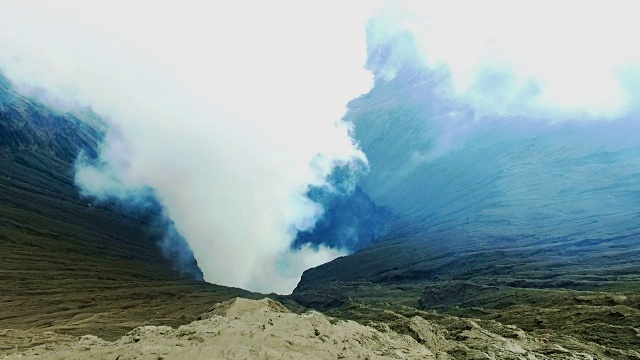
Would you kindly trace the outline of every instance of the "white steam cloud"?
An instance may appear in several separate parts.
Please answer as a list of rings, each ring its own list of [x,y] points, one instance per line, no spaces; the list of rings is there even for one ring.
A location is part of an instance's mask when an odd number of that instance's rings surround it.
[[[42,88],[59,103],[89,105],[109,122],[109,131],[98,164],[80,162],[76,180],[91,196],[127,198],[146,188],[153,188],[179,232],[188,240],[207,281],[262,291],[290,292],[304,270],[343,255],[343,251],[325,248],[290,251],[289,246],[297,231],[311,228],[324,209],[304,196],[308,185],[322,186],[334,166],[367,162],[364,155],[351,140],[349,124],[342,122],[348,101],[368,91],[373,81],[366,69],[366,22],[369,16],[369,5],[363,2],[236,1],[232,2],[178,1],[125,1],[91,2],[83,1],[27,2],[15,0],[0,3],[0,67],[18,86]]]
[[[399,7],[397,2],[387,2],[377,19],[370,28],[370,37],[374,43],[390,39],[393,34],[408,33],[413,44],[405,53],[407,58],[394,61],[383,74],[394,76],[394,66],[408,60],[433,69],[444,69],[450,73],[453,93],[473,107],[480,115],[519,116],[536,116],[556,120],[573,119],[584,120],[616,118],[636,108],[637,78],[640,68],[640,47],[636,46],[636,36],[640,31],[640,24],[637,20],[637,1],[528,1],[489,0],[473,2],[467,1],[431,1],[409,0]]]
[[[342,250],[304,247],[296,252],[288,249],[298,230],[310,229],[324,209],[303,196],[309,185],[323,185],[334,166],[367,162],[350,136],[350,125],[341,121],[348,101],[368,91],[372,83],[371,74],[363,69],[366,60],[365,28],[371,48],[387,43],[398,57],[386,60],[385,69],[374,69],[381,79],[390,79],[407,62],[449,75],[445,93],[473,109],[475,116],[537,117],[547,119],[611,119],[635,110],[640,52],[635,37],[640,31],[634,2],[529,1],[431,1],[381,2],[376,8],[366,1],[299,2],[293,1],[178,2],[126,1],[92,2],[73,0],[37,3],[11,0],[0,3],[0,68],[20,86],[44,88],[59,103],[88,105],[109,121],[109,131],[98,163],[79,163],[77,181],[89,195],[128,198],[152,188],[179,232],[187,239],[208,281],[263,291],[290,292],[303,270],[344,254]]]

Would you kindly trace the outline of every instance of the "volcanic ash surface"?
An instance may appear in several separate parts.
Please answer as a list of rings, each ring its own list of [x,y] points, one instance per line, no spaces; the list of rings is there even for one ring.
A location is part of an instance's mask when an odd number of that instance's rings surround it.
[[[431,352],[408,335],[400,335],[392,331],[382,333],[372,328],[350,321],[335,320],[317,312],[311,312],[299,315],[291,312],[279,303],[270,299],[252,300],[238,298],[216,304],[208,313],[201,315],[199,320],[175,329],[165,326],[148,326],[136,328],[118,340],[109,342],[88,334],[75,343],[62,342],[45,344],[22,353],[10,355],[7,359],[25,359],[34,358],[65,359],[98,358],[123,360],[128,359],[331,359],[436,359]]]

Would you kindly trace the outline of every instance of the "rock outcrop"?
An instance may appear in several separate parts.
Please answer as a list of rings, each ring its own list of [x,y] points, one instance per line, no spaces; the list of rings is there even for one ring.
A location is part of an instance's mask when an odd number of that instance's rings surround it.
[[[350,321],[338,321],[315,311],[299,314],[292,313],[279,303],[270,299],[254,300],[238,298],[215,305],[211,311],[201,316],[201,319],[175,329],[167,326],[149,326],[136,328],[114,342],[109,342],[91,335],[84,336],[75,342],[64,341],[54,342],[39,346],[22,353],[14,353],[5,359],[69,359],[98,358],[123,360],[130,359],[328,359],[436,359],[435,355],[425,346],[420,344],[409,335],[401,335],[391,330],[384,332]]]
[[[640,354],[632,350],[625,352],[612,352],[607,356],[602,355],[602,349],[593,349],[570,338],[558,339],[539,338],[513,325],[504,325],[495,321],[465,319],[448,315],[424,314],[407,317],[388,310],[376,315],[374,309],[361,308],[360,312],[372,314],[377,320],[369,322],[369,326],[353,321],[338,320],[315,311],[309,311],[301,314],[293,313],[280,303],[268,298],[257,300],[237,298],[214,305],[210,311],[201,315],[198,320],[175,329],[168,326],[147,326],[135,328],[117,341],[107,341],[92,335],[83,336],[78,340],[60,336],[49,336],[48,342],[25,351],[12,353],[4,360],[23,359],[78,359],[91,358],[124,360],[129,359],[373,359],[431,359],[436,360],[459,359],[560,359],[583,360],[604,359],[640,359]]]

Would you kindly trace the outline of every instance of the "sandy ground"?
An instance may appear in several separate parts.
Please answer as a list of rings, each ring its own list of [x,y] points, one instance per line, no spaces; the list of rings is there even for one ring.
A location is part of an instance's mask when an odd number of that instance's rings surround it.
[[[315,311],[298,314],[291,312],[281,304],[271,299],[253,300],[237,298],[217,304],[192,323],[174,329],[168,326],[149,326],[137,327],[116,341],[106,341],[91,334],[78,338],[42,332],[37,340],[42,344],[23,351],[16,351],[4,359],[107,359],[116,360],[139,359],[390,359],[422,359],[445,360],[454,359],[549,360],[640,359],[640,354],[632,350],[625,352],[608,350],[608,357],[591,345],[579,343],[569,337],[561,342],[538,338],[513,325],[444,316],[439,324],[419,316],[403,317],[391,311],[381,314],[379,320],[368,326],[352,321],[337,320]],[[30,334],[5,330],[3,336],[27,336]]]
[[[237,298],[216,305],[210,312],[202,315],[202,319],[175,329],[165,326],[149,326],[136,328],[120,339],[113,342],[108,342],[91,335],[84,336],[78,342],[56,341],[36,347],[25,352],[10,355],[5,359],[82,359],[86,358],[123,360],[128,359],[339,359],[436,359],[432,352],[407,335],[400,335],[392,331],[385,333],[352,321],[335,321],[315,311],[300,315],[289,312],[284,306],[270,299],[254,300]]]

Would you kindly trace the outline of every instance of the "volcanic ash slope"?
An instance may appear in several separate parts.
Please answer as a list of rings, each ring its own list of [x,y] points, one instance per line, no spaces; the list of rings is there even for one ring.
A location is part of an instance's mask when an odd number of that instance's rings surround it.
[[[123,360],[128,359],[326,359],[436,359],[431,352],[408,335],[400,335],[392,331],[383,333],[352,321],[337,321],[317,312],[311,312],[300,315],[291,312],[279,303],[270,299],[254,300],[237,298],[216,305],[211,311],[201,316],[199,320],[175,329],[165,326],[152,326],[138,327],[116,341],[110,343],[92,335],[83,336],[77,343],[60,342],[40,346],[23,353],[10,355],[7,359],[27,359],[31,358],[66,359],[98,358]]]

